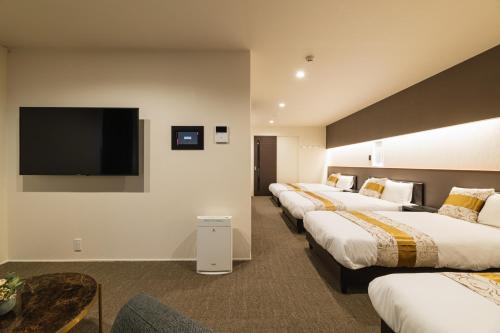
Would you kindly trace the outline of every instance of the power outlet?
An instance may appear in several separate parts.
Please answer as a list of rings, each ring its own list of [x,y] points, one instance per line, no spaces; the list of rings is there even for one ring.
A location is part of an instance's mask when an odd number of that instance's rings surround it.
[[[74,252],[81,252],[82,250],[82,240],[81,238],[77,238],[73,240],[73,248]]]

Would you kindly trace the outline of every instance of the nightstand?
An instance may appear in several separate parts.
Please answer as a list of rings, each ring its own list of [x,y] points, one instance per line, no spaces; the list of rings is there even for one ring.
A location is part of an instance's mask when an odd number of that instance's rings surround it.
[[[437,213],[438,209],[433,207],[416,205],[403,205],[402,207],[402,211],[409,212],[422,212]]]

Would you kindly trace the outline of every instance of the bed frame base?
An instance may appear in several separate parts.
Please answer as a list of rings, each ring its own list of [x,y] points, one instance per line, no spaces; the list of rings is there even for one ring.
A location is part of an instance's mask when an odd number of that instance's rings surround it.
[[[279,198],[273,195],[271,196],[271,200],[277,207],[281,207],[281,202],[280,204]]]
[[[381,276],[397,273],[425,273],[448,272],[463,272],[463,270],[457,270],[446,268],[418,267],[388,267],[374,266],[353,270],[345,267],[336,261],[330,253],[321,247],[306,230],[306,238],[309,244],[309,248],[323,261],[332,272],[334,277],[334,285],[339,286],[342,293],[366,293],[368,288],[368,284],[374,279]],[[493,272],[498,271],[498,269],[490,269],[481,272]]]
[[[299,233],[303,233],[304,231],[303,220],[301,219],[296,219],[289,211],[286,207],[282,206],[283,215],[282,213],[282,215],[285,222],[292,227],[295,231]]]
[[[385,322],[385,321],[381,319],[381,328],[380,332],[383,333],[395,333]]]

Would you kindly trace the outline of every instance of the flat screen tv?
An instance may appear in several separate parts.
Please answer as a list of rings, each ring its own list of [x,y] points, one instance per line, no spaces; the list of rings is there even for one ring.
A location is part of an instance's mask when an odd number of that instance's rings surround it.
[[[138,155],[139,127],[138,108],[37,107],[20,107],[20,175],[138,175]]]

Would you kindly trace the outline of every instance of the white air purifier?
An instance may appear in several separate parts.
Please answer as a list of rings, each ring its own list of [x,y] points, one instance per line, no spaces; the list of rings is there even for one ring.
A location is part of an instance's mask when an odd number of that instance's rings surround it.
[[[232,240],[231,216],[198,216],[197,237],[197,273],[202,274],[227,274],[232,272],[232,255],[233,251]]]

